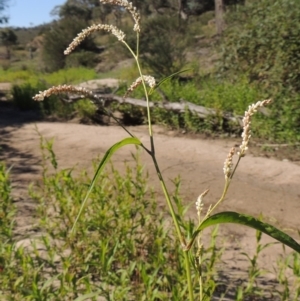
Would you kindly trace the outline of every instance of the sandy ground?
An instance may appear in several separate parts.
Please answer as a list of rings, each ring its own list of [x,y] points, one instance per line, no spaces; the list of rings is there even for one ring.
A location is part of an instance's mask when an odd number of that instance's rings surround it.
[[[91,159],[103,154],[114,143],[128,136],[121,128],[114,126],[83,125],[74,123],[45,122],[37,121],[35,114],[15,112],[11,108],[3,106],[0,110],[0,146],[3,151],[0,159],[4,159],[11,168],[14,190],[14,194],[19,211],[18,220],[18,232],[23,233],[30,232],[30,227],[34,222],[32,215],[35,205],[28,199],[26,190],[29,183],[40,179],[40,158],[39,139],[35,127],[46,138],[54,138],[54,148],[60,168],[72,167],[76,164],[80,168],[86,168],[91,170]],[[300,227],[300,166],[292,162],[258,157],[247,155],[242,161],[233,180],[225,202],[219,207],[220,211],[237,211],[258,216],[263,213],[264,220],[288,232],[298,240],[297,231]],[[222,192],[224,183],[223,164],[229,150],[236,142],[228,140],[214,140],[194,138],[176,137],[178,133],[154,126],[157,158],[164,176],[172,192],[174,187],[171,182],[176,176],[181,175],[181,194],[186,203],[195,202],[199,194],[206,189],[211,189],[205,200],[205,208],[217,201]],[[234,225],[226,225],[221,227],[219,241],[227,247],[224,255],[225,267],[233,273],[237,268],[246,272],[248,264],[244,257],[238,256],[242,250],[253,254],[255,247],[255,231],[247,228]],[[260,257],[260,263],[262,267],[271,270],[276,266],[276,260],[283,250],[279,244],[265,250]],[[149,156],[144,151],[141,155],[142,162],[150,175],[150,182],[156,190],[160,206],[164,209],[164,200]],[[130,153],[135,151],[135,147],[127,146],[123,150],[119,150],[113,160],[114,164],[119,168],[123,168],[123,160],[132,161]],[[129,128],[145,145],[149,146],[147,127],[143,126]],[[195,219],[195,209],[192,205],[188,215]],[[269,242],[274,241],[263,235],[263,242]]]

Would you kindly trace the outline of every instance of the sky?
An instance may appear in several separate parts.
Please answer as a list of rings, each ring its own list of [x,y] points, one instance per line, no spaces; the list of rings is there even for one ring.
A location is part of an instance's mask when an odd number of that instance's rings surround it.
[[[30,27],[38,25],[52,21],[55,17],[50,15],[50,13],[55,6],[64,4],[67,0],[9,0],[9,4],[7,9],[1,14],[9,16],[9,22],[5,24],[1,25],[2,28],[7,26],[12,27]]]

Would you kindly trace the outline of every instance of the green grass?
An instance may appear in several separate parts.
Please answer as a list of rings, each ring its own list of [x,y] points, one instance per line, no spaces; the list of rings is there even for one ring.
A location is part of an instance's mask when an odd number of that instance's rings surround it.
[[[160,88],[167,101],[176,102],[183,100],[209,108],[215,109],[218,114],[209,118],[202,119],[187,110],[184,114],[173,113],[160,109],[153,109],[153,122],[173,128],[196,132],[203,132],[211,134],[230,133],[237,135],[241,133],[240,124],[229,122],[221,116],[224,112],[239,116],[243,115],[245,109],[251,104],[265,97],[271,97],[254,84],[250,84],[246,78],[242,77],[233,82],[229,80],[212,78],[201,78],[185,83],[180,83],[174,80],[165,82]],[[38,74],[30,70],[9,71],[0,71],[0,81],[12,82],[17,85],[12,94],[18,107],[22,109],[31,109],[38,106],[32,102],[31,97],[37,92],[53,85],[65,84],[75,84],[95,78],[116,77],[123,79],[127,77],[135,78],[135,70],[130,67],[117,71],[111,71],[107,73],[98,75],[92,69],[80,68],[65,69],[51,74]],[[252,130],[256,137],[268,140],[294,142],[300,140],[299,127],[295,126],[297,122],[299,109],[297,106],[299,95],[293,97],[282,94],[274,96],[274,102],[268,109],[269,115],[258,114],[254,119],[252,125]],[[42,109],[44,115],[53,115],[69,119],[76,111],[83,120],[93,119],[95,109],[91,110],[90,103],[83,102],[79,105],[68,105],[54,99],[46,100],[45,109]],[[146,111],[124,104],[117,107],[124,115],[124,122],[138,124],[146,122]],[[131,96],[137,98],[143,98],[143,92],[140,87],[134,91]],[[162,101],[162,95],[156,92],[151,96],[152,100]],[[126,85],[117,92],[121,95],[125,95]]]
[[[73,116],[75,112],[78,112],[80,118],[84,119],[88,118],[92,118],[96,108],[90,104],[90,101],[85,100],[86,104],[85,106],[83,99],[80,103],[70,104],[63,103],[59,98],[55,96],[45,100],[43,103],[38,103],[31,98],[40,91],[44,90],[52,86],[63,84],[76,84],[93,79],[98,78],[96,73],[93,69],[81,68],[75,68],[63,69],[53,73],[48,74],[46,73],[37,73],[30,69],[14,71],[10,70],[5,71],[1,70],[0,73],[0,81],[6,82],[10,82],[14,84],[11,91],[13,101],[16,106],[17,107],[22,110],[39,110],[43,116],[52,115],[61,118],[69,119]]]
[[[0,82],[10,82],[15,84],[20,83],[27,83],[35,85],[39,82],[44,82],[48,85],[71,84],[77,84],[81,82],[97,78],[96,72],[92,69],[81,67],[79,68],[75,68],[63,69],[53,73],[48,74],[46,73],[39,73],[34,70],[16,70],[18,71],[7,69],[9,70],[0,70]]]
[[[174,80],[167,81],[160,86],[161,94],[155,91],[151,96],[151,100],[156,101],[160,101],[179,102],[183,100],[208,108],[216,109],[217,115],[203,119],[187,110],[184,114],[180,114],[160,109],[154,109],[152,116],[155,123],[163,124],[168,127],[196,132],[204,132],[213,134],[226,132],[240,134],[241,130],[240,124],[236,123],[231,123],[222,117],[222,113],[230,113],[234,116],[243,116],[245,109],[251,104],[257,101],[263,94],[259,88],[250,84],[247,79],[241,78],[234,83],[228,80],[223,80],[212,78],[202,78],[200,77],[191,81],[184,83]],[[253,123],[253,132],[259,137],[270,138],[270,132],[274,133],[272,119],[263,115],[255,116]],[[144,111],[127,105],[122,105],[118,108],[133,118],[139,116],[145,120],[146,116]],[[130,95],[135,98],[143,98],[143,91],[141,86]],[[117,93],[123,96],[128,86],[125,86]],[[263,121],[265,126],[260,126]],[[161,95],[163,94],[165,99]]]

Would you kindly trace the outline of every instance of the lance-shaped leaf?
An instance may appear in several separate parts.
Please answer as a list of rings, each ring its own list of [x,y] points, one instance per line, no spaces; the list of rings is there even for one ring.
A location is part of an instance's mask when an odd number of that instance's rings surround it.
[[[280,242],[288,246],[299,253],[300,253],[300,245],[291,237],[285,233],[281,231],[275,227],[267,223],[265,223],[251,216],[234,212],[222,212],[211,216],[203,221],[196,230],[193,234],[191,239],[186,248],[188,251],[192,246],[197,236],[201,231],[210,226],[219,224],[228,223],[233,223],[247,226],[260,231],[270,236]]]
[[[91,183],[84,199],[71,231],[71,233],[73,233],[76,225],[82,213],[90,194],[100,174],[110,159],[113,154],[120,148],[130,144],[137,145],[142,145],[141,141],[138,138],[134,137],[130,137],[122,140],[118,142],[108,149],[103,158],[99,164]]]

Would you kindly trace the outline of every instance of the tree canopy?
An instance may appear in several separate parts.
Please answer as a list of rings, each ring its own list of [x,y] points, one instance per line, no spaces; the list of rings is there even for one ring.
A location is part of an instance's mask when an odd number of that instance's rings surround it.
[[[4,14],[5,10],[7,7],[10,0],[0,0],[0,22],[1,24],[9,22],[8,21],[8,16],[7,16]]]

